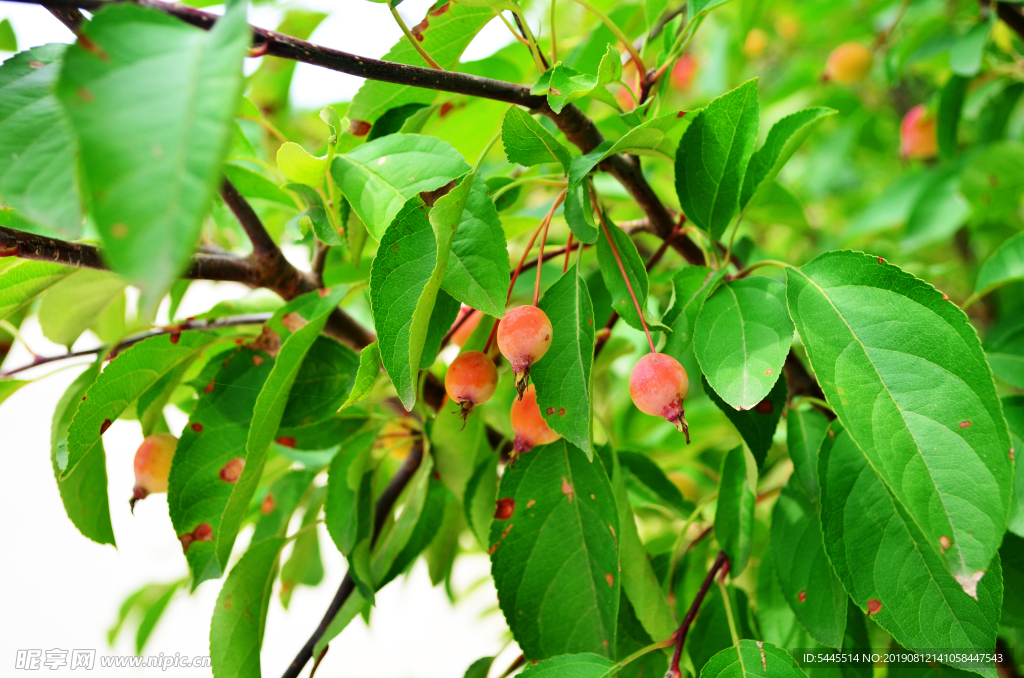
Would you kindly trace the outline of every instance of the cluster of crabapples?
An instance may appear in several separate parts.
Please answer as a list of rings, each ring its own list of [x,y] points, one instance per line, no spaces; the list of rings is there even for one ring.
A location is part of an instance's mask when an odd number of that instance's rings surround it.
[[[499,350],[510,363],[518,396],[511,406],[510,417],[515,437],[513,445],[515,454],[522,454],[536,446],[555,442],[561,436],[551,429],[540,412],[535,385],[529,383],[530,368],[547,353],[553,339],[553,328],[547,315],[536,306],[525,305],[511,309],[498,324],[496,336]],[[683,402],[688,392],[688,379],[683,365],[667,354],[651,353],[638,360],[630,376],[630,392],[635,405],[644,413],[665,418],[685,434],[689,444],[689,434],[684,415]],[[484,351],[463,351],[449,366],[445,379],[445,388],[450,399],[458,405],[464,419],[474,407],[488,401],[497,389],[498,375],[494,360]]]

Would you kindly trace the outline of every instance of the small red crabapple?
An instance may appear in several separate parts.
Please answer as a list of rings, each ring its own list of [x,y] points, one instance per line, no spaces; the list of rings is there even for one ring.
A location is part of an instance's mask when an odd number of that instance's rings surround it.
[[[150,494],[166,492],[168,487],[168,476],[178,440],[171,434],[155,434],[146,438],[137,450],[134,459],[134,470],[136,482],[130,504],[132,512],[136,503]]]
[[[549,427],[541,414],[536,398],[536,391],[532,384],[524,389],[522,397],[517,400],[513,400],[510,413],[511,422],[515,435],[513,450],[514,456],[524,453],[536,446],[552,443],[559,439],[561,435],[555,432]]]
[[[515,379],[515,384],[520,400],[529,381],[529,372],[531,365],[540,360],[545,354],[551,345],[553,333],[552,326],[546,314],[535,306],[525,305],[509,310],[500,322],[497,332],[497,344],[502,355],[509,360]]]
[[[936,156],[938,151],[936,127],[936,116],[929,113],[924,105],[918,105],[909,110],[901,123],[900,138],[900,146],[901,156],[905,159],[928,159]]]
[[[459,404],[461,416],[465,419],[473,407],[489,400],[495,391],[498,379],[497,371],[493,361],[482,351],[466,351],[457,356],[449,367],[445,377],[445,388],[448,395],[453,401]]]
[[[676,426],[679,431],[684,433],[689,444],[688,426],[684,416],[683,402],[688,393],[688,378],[685,370],[680,363],[669,355],[658,353],[649,353],[638,360],[631,373],[629,383],[631,396],[635,405],[644,413],[665,418]]]
[[[452,334],[450,338],[451,343],[461,348],[468,340],[478,325],[482,315],[481,310],[472,310],[469,314]]]

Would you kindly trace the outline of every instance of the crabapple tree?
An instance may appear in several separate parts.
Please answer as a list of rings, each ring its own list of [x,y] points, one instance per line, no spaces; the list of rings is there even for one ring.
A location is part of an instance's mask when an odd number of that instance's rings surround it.
[[[216,678],[342,674],[348,657],[327,647],[353,623],[378,624],[379,591],[417,567],[461,605],[460,568],[489,562],[493,614],[510,635],[478,648],[454,636],[445,652],[468,677],[584,678],[627,677],[776,678],[1014,678],[1024,662],[1024,110],[1024,15],[1018,2],[875,0],[847,3],[789,0],[347,0],[331,11],[373,37],[385,35],[381,59],[323,46],[332,25],[301,1],[261,0],[261,18],[280,16],[277,31],[252,26],[246,0],[211,9],[165,0],[24,0],[64,42],[25,46],[9,21],[0,26],[0,419],[28,397],[34,381],[62,371],[70,386],[52,406],[49,449],[25,450],[54,481],[69,522],[100,551],[116,542],[111,516],[153,522],[167,512],[180,580],[155,582],[109,609],[113,638],[139,620],[135,649],[141,653],[163,610],[200,588],[220,590],[208,638]],[[361,78],[360,88],[307,111],[297,64]],[[298,596],[317,602],[325,616],[289,619],[309,640],[291,649],[267,611]],[[129,468],[134,451],[135,488],[108,482],[107,468]],[[286,666],[259,659],[267,647],[296,655]],[[422,667],[422,675],[450,675],[451,667]],[[380,675],[402,672],[381,655]]]

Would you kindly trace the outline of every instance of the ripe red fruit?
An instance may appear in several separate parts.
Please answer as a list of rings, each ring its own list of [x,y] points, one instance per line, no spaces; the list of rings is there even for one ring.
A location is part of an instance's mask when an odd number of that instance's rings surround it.
[[[675,425],[677,429],[684,433],[689,444],[688,426],[684,416],[683,402],[688,393],[688,378],[685,370],[680,363],[669,355],[658,353],[651,353],[642,357],[636,364],[631,372],[629,384],[632,399],[637,408],[647,414],[663,417]]]
[[[541,359],[550,347],[553,334],[552,326],[546,314],[535,306],[526,305],[509,310],[500,322],[497,332],[497,344],[503,356],[510,362],[520,400],[529,381],[529,372],[531,365]]]
[[[930,115],[924,105],[918,105],[909,110],[901,123],[900,144],[901,156],[905,159],[915,158],[926,159],[936,156],[938,151],[936,131],[936,116]]]
[[[511,422],[515,434],[513,455],[523,454],[536,446],[552,443],[562,436],[550,429],[540,412],[536,397],[535,386],[531,385],[524,389],[523,395],[512,403],[510,414]]]
[[[472,310],[462,323],[452,334],[450,338],[451,343],[461,348],[464,345],[478,325],[482,315],[481,310]]]
[[[496,389],[498,377],[494,362],[482,351],[467,351],[460,354],[450,365],[445,377],[445,388],[448,396],[460,406],[463,419],[467,417],[473,406],[481,404],[490,399]]]
[[[172,461],[178,440],[171,434],[155,434],[146,438],[137,450],[134,460],[134,468],[136,483],[130,503],[132,510],[137,502],[150,494],[166,492],[168,487],[168,477]]]
[[[671,72],[670,78],[673,86],[680,91],[685,91],[689,89],[693,81],[696,74],[698,63],[696,58],[689,54],[685,54],[678,59]]]

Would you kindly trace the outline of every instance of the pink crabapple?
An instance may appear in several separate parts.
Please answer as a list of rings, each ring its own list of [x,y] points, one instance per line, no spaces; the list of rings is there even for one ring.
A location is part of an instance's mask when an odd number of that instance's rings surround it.
[[[445,388],[449,397],[460,406],[460,413],[464,421],[474,406],[482,404],[491,398],[497,386],[498,376],[494,362],[482,351],[466,351],[457,356],[448,368],[445,378]]]
[[[686,436],[686,444],[690,443],[687,423],[684,414],[683,402],[687,395],[689,385],[686,371],[679,362],[669,355],[658,353],[651,353],[642,357],[635,365],[630,375],[629,386],[632,399],[637,408],[647,414],[665,418]]]
[[[136,452],[134,459],[134,470],[136,482],[130,504],[133,512],[136,503],[151,494],[167,492],[168,486],[168,480],[171,464],[175,451],[178,439],[170,434],[163,433],[149,436],[145,439]]]
[[[517,456],[528,451],[536,446],[552,443],[559,439],[561,435],[552,430],[542,416],[536,398],[536,393],[534,385],[530,385],[525,388],[521,397],[513,401],[510,412],[510,417],[515,436],[513,448],[513,454]]]
[[[553,333],[551,322],[543,311],[534,306],[524,305],[509,310],[500,322],[497,332],[497,342],[500,352],[510,362],[515,378],[515,384],[520,400],[529,381],[530,367],[544,356],[551,344]]]

